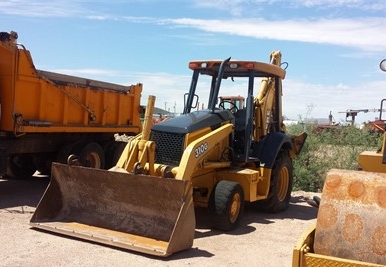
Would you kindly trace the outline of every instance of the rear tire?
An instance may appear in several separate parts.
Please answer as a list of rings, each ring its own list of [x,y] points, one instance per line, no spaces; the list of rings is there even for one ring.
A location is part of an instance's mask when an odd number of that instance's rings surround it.
[[[256,207],[260,210],[266,212],[274,213],[283,211],[288,208],[291,197],[292,188],[293,184],[293,170],[292,161],[289,156],[287,152],[283,152],[278,155],[276,159],[272,170],[270,187],[267,199],[256,202]]]
[[[104,152],[101,146],[97,143],[89,143],[83,147],[79,155],[79,161],[81,166],[92,168],[100,169],[104,169],[105,165],[105,157]]]
[[[241,185],[235,182],[227,181],[220,181],[216,186],[212,194],[211,199],[209,205],[210,212],[213,219],[213,227],[225,231],[229,231],[233,230],[237,228],[240,222],[243,213],[244,207],[244,194],[243,189]]]
[[[32,177],[32,176],[36,171],[36,167],[34,164],[33,159],[31,156],[27,155],[13,155],[8,157],[7,164],[7,169],[6,173],[9,178],[20,179],[24,179]]]
[[[61,147],[57,156],[57,162],[64,164],[68,164],[68,160],[69,156],[73,154],[76,147],[83,143],[79,141],[78,142],[68,143],[64,145]]]

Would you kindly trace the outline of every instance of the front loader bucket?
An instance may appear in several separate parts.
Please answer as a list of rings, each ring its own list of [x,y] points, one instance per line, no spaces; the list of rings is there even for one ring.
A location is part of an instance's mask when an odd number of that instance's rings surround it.
[[[65,165],[54,163],[52,167],[52,178],[30,221],[30,225],[36,228],[122,248],[159,256],[167,256],[175,252],[190,248],[193,242],[195,227],[195,218],[190,181],[176,180],[144,175],[140,175]]]

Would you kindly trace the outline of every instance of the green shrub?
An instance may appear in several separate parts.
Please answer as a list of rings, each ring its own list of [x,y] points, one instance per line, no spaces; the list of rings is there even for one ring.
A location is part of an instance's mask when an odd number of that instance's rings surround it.
[[[287,127],[287,131],[288,135],[297,134],[303,131],[307,132],[308,136],[301,153],[293,160],[294,172],[294,190],[300,190],[316,192],[321,191],[327,172],[333,168],[358,170],[357,158],[360,153],[365,150],[376,151],[381,145],[381,135],[364,130],[361,130],[353,126],[341,126],[335,129],[328,129],[320,130],[314,125],[310,124],[304,125],[300,124]]]

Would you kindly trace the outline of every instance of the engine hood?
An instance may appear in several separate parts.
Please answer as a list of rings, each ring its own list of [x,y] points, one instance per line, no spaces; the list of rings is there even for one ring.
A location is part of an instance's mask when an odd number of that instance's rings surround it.
[[[205,110],[195,111],[188,114],[184,114],[161,122],[154,125],[151,130],[153,131],[166,132],[180,134],[184,134],[189,133],[205,128],[209,127],[213,130],[217,128],[225,121],[230,121],[234,124],[234,117],[230,111],[226,110],[222,110],[218,109],[213,112],[210,110]]]

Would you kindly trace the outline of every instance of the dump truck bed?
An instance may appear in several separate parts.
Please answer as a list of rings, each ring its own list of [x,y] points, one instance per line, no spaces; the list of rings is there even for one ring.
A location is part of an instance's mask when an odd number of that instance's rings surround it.
[[[0,84],[1,116],[0,131],[26,133],[35,133],[70,132],[81,133],[90,132],[131,133],[138,134],[141,130],[140,111],[140,100],[142,89],[142,84],[126,86],[89,79],[67,75],[36,69],[30,53],[24,46],[20,46],[15,43],[2,41],[0,45]]]

